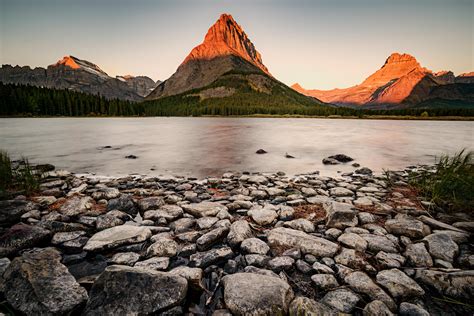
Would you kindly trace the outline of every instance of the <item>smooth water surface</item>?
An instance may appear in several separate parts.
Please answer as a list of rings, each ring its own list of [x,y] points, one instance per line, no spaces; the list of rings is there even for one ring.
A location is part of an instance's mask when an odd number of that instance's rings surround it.
[[[56,167],[79,173],[87,172],[115,176],[134,173],[155,175],[171,174],[201,177],[208,176],[218,176],[227,171],[273,172],[283,171],[290,175],[319,170],[321,174],[334,175],[339,171],[355,170],[351,165],[324,166],[321,159],[332,154],[343,153],[353,157],[355,161],[378,172],[384,169],[399,169],[412,164],[434,162],[437,156],[458,151],[463,148],[474,149],[474,122],[464,121],[413,121],[391,120],[274,118],[200,118],[158,117],[154,118],[8,118],[0,119],[0,148],[7,151],[14,157],[25,156],[35,163],[53,163]],[[268,154],[258,155],[254,152],[261,148]],[[137,159],[124,159],[128,155],[136,155]],[[285,153],[292,155],[295,159],[285,158]]]

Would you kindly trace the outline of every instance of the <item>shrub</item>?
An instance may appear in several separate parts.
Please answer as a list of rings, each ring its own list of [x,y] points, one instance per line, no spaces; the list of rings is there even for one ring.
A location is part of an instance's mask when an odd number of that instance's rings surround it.
[[[39,188],[39,180],[41,177],[41,173],[34,169],[30,164],[27,158],[23,157],[19,162],[15,162],[16,167],[14,167],[8,153],[4,151],[0,151],[0,198],[7,198],[12,191],[17,192],[19,191],[23,194],[29,195]]]

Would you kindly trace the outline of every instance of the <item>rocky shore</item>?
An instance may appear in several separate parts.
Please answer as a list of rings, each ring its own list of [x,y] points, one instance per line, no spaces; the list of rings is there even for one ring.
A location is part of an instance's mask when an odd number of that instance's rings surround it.
[[[42,181],[39,194],[32,197],[18,196],[12,200],[0,201],[0,298],[2,311],[30,315],[183,315],[337,315],[344,314],[367,315],[467,315],[473,313],[474,278],[473,219],[467,214],[446,214],[416,196],[407,185],[407,174],[412,168],[393,173],[390,180],[365,168],[332,179],[315,173],[288,177],[283,174],[244,174],[226,173],[221,178],[145,177],[132,176],[116,179],[77,175],[64,171],[49,171]]]

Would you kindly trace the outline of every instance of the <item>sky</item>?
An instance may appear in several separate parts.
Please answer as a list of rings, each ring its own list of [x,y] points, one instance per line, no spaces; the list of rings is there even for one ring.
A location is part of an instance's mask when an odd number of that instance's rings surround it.
[[[343,88],[357,84],[382,66],[386,58],[393,52],[408,53],[416,57],[422,65],[434,71],[451,70],[456,74],[474,71],[474,0],[241,0],[237,1],[195,0],[0,0],[0,60],[2,64],[25,65],[46,67],[68,54],[95,63],[110,75],[146,75],[156,80],[163,80],[171,76],[193,47],[201,43],[208,29],[218,18],[221,13],[230,13],[241,26],[262,56],[264,63],[276,78],[289,85],[298,82],[305,88],[320,89]]]

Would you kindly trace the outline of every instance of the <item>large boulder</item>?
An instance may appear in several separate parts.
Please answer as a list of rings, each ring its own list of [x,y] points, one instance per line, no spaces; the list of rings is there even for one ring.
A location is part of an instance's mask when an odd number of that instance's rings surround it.
[[[26,252],[20,257],[15,258],[11,263],[3,275],[4,281],[5,299],[16,309],[27,315],[60,315],[69,313],[82,304],[86,302],[88,297],[86,290],[77,283],[75,279],[61,262],[61,255],[55,248],[45,248],[41,249],[36,249]]]
[[[280,247],[289,249],[292,248],[298,248],[305,254],[310,254],[319,257],[333,257],[339,249],[339,245],[323,238],[310,235],[301,231],[282,227],[271,229],[268,235],[268,242],[271,248]]]
[[[106,229],[95,234],[90,238],[84,248],[85,251],[99,251],[106,250],[118,247],[123,245],[139,243],[145,241],[150,238],[152,234],[149,228],[141,226],[121,225]]]
[[[26,248],[30,248],[38,245],[49,240],[52,234],[50,231],[41,227],[28,225],[20,223],[13,226],[4,233],[0,238],[0,257],[13,255],[19,251]]]
[[[432,258],[426,248],[424,243],[416,243],[407,245],[406,250],[404,254],[409,264],[415,267],[433,267],[433,262]]]
[[[436,258],[447,261],[453,263],[454,257],[458,254],[459,250],[458,245],[454,242],[449,234],[443,233],[435,233],[427,236],[423,239],[427,244],[428,250],[433,257]]]
[[[188,283],[186,279],[176,274],[156,271],[141,268],[118,265],[114,265],[106,268],[106,269],[95,282],[90,292],[90,298],[84,311],[84,315],[145,315],[159,312],[180,304],[186,296],[188,287]]]
[[[326,226],[341,229],[348,227],[352,227],[357,225],[358,223],[357,211],[353,209],[353,207],[351,204],[339,202],[329,201],[331,202],[324,203],[323,206],[326,212]]]
[[[294,296],[292,289],[285,281],[277,277],[253,273],[238,273],[225,276],[222,280],[224,291],[224,301],[228,309],[235,315],[283,315],[288,313],[289,306]]]
[[[182,207],[184,211],[196,217],[215,216],[221,211],[225,210],[226,212],[227,208],[227,207],[219,203],[215,202],[204,201],[204,202],[188,204],[183,204]]]

